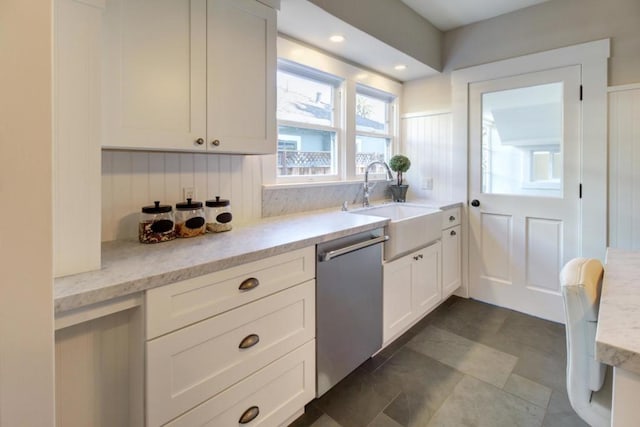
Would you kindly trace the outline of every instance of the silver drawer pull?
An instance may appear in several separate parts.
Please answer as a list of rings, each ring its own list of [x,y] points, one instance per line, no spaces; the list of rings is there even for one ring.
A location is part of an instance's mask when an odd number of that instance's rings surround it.
[[[457,232],[456,234],[455,230],[452,230],[450,233],[451,236],[456,236]]]
[[[251,334],[247,336],[240,342],[239,347],[241,349],[246,349],[252,347],[257,344],[260,340],[259,336],[256,334]]]
[[[250,422],[256,418],[259,415],[260,411],[258,406],[253,406],[249,408],[248,408],[241,416],[238,421],[241,424],[246,424]]]
[[[449,218],[449,222],[450,221],[452,222],[456,220],[455,216],[450,216]]]
[[[240,284],[238,289],[242,291],[243,291],[251,290],[259,286],[259,280],[256,278],[251,277],[251,278],[246,279]]]

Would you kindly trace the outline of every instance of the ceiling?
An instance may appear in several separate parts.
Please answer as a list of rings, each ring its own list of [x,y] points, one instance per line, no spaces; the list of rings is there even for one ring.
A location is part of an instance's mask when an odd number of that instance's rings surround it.
[[[528,7],[537,4],[542,3],[549,0],[402,0],[402,2],[424,17],[440,30],[447,31],[462,26],[494,17]]]
[[[282,33],[325,51],[402,82],[408,81],[437,74],[438,71],[330,14],[321,8],[306,0],[281,0],[281,7],[278,17],[278,30]],[[549,0],[400,0],[443,31],[486,19],[544,2]],[[344,43],[330,42],[329,37],[336,34],[344,36]],[[397,71],[394,67],[401,64],[407,67]]]
[[[341,20],[308,1],[296,0],[281,0],[281,7],[278,17],[278,31],[287,35],[340,57],[346,59],[399,81],[406,81],[437,74],[438,71]],[[342,35],[345,40],[341,43],[335,43],[328,40],[331,35]],[[403,70],[396,70],[394,66],[404,64],[407,68]]]

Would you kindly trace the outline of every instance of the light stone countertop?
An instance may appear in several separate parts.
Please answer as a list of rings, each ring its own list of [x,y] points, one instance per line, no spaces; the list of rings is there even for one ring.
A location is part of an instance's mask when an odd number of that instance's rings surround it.
[[[607,254],[596,336],[596,358],[606,364],[640,374],[640,251],[633,251],[609,248]]]
[[[268,218],[245,226],[236,226],[228,232],[214,233],[187,239],[178,239],[157,244],[141,244],[136,240],[104,242],[102,246],[102,266],[99,270],[62,277],[54,279],[54,307],[57,314],[66,311],[136,293],[152,288],[210,273],[352,234],[383,227],[389,220],[379,217],[351,214],[335,210],[329,211]]]

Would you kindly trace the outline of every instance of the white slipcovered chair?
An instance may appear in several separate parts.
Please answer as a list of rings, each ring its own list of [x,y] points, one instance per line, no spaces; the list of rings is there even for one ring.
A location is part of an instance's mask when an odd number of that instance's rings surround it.
[[[567,263],[561,271],[560,277],[566,320],[567,366],[567,391],[571,405],[577,414],[592,427],[611,426],[611,398],[612,372],[610,368],[595,359],[595,341],[603,273],[603,266],[598,259],[576,258]]]

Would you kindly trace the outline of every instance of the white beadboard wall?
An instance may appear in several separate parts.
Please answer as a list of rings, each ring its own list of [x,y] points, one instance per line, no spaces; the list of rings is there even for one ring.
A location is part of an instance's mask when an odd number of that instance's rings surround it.
[[[404,139],[403,151],[410,159],[412,164],[406,175],[406,181],[410,186],[409,193],[410,198],[442,200],[453,200],[453,166],[452,127],[451,112],[406,117],[402,119],[402,130]],[[431,190],[426,189],[426,181],[429,177],[433,180],[433,186]]]
[[[160,200],[162,204],[174,204],[183,200],[183,187],[196,187],[196,199],[203,202],[218,195],[230,201],[235,225],[261,218],[262,166],[260,156],[223,155],[191,153],[123,151],[106,151],[102,151],[102,241],[136,238],[141,206],[152,205],[154,200]]]
[[[640,98],[640,84],[621,88],[611,88],[609,95],[609,246],[613,247],[631,249],[640,249]]]

